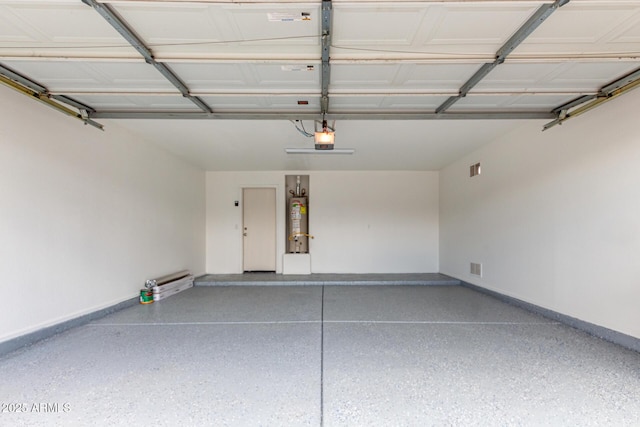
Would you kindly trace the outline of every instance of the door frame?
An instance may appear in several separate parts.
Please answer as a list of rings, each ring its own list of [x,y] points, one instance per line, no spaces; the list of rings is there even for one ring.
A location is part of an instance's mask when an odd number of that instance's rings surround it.
[[[279,201],[281,197],[282,189],[280,185],[258,184],[254,185],[244,185],[239,188],[239,200],[241,200],[240,221],[241,225],[240,229],[239,238],[241,240],[240,247],[240,272],[241,274],[245,273],[244,258],[245,240],[243,235],[245,226],[244,221],[244,189],[275,189],[275,231],[276,235],[275,244],[275,274],[282,274],[282,261],[281,256],[283,249],[280,239],[284,229],[284,225],[282,225],[281,216],[283,219],[283,209],[280,205]]]

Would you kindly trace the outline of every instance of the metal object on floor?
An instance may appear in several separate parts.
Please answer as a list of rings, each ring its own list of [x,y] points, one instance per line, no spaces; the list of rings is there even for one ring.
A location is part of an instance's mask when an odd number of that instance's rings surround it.
[[[193,286],[194,276],[187,270],[184,270],[156,278],[147,280],[145,284],[145,287],[152,292],[153,301],[159,301],[183,291]]]

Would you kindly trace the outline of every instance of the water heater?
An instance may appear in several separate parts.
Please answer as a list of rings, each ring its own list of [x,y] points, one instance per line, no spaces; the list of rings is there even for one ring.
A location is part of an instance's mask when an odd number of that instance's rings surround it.
[[[309,212],[309,196],[308,192],[309,180],[309,175],[302,176],[288,175],[285,178],[285,184],[288,194],[286,210],[286,224],[287,229],[286,252],[290,254],[309,254],[309,238],[314,238],[309,233],[309,222],[308,218]]]
[[[288,253],[308,253],[308,210],[307,197],[294,197],[289,198],[288,205],[288,235]]]

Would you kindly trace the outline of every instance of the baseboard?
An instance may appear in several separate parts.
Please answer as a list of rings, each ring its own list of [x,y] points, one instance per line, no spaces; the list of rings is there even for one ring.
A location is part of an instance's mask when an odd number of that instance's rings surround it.
[[[640,339],[600,326],[553,311],[500,293],[464,281],[460,281],[462,286],[496,298],[502,301],[559,322],[604,340],[621,346],[640,353]]]
[[[60,323],[49,327],[43,328],[34,332],[23,335],[0,343],[0,357],[26,346],[32,345],[37,342],[48,338],[75,327],[81,326],[115,312],[138,304],[140,298],[133,298],[111,306]]]

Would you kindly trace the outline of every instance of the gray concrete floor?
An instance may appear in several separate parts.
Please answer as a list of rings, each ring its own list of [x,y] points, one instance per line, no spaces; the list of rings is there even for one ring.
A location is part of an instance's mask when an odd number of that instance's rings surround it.
[[[465,288],[456,286],[394,286],[310,286],[196,287],[154,304],[131,307],[0,358],[0,426],[283,426],[595,425],[640,426],[640,355]]]
[[[460,285],[460,281],[449,276],[438,273],[406,273],[384,274],[329,274],[317,273],[306,275],[286,275],[267,272],[246,272],[242,274],[209,274],[201,276],[195,279],[195,285],[200,286],[266,286],[270,285],[281,286],[293,285],[297,286],[314,285],[339,285],[343,286],[362,285],[372,286],[377,285]]]

